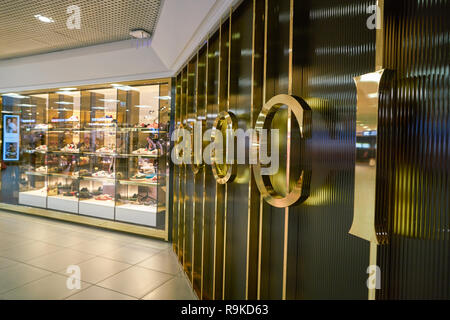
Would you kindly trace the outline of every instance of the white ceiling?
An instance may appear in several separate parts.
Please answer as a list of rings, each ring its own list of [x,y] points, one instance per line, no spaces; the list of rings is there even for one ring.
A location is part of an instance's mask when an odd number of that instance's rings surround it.
[[[91,84],[122,81],[160,78],[173,76],[194,51],[215,25],[219,23],[221,17],[228,14],[231,6],[240,0],[162,0],[157,26],[154,29],[152,41],[143,45],[134,40],[125,40],[55,52],[11,59],[0,60],[0,93]],[[6,0],[7,2],[16,1],[40,2],[35,0]],[[110,0],[94,0],[99,2],[110,2]],[[93,0],[85,0],[93,3]]]

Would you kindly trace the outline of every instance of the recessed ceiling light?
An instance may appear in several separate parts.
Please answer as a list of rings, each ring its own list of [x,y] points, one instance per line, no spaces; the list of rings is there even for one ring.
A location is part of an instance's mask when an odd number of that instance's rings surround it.
[[[52,23],[55,21],[52,18],[46,17],[39,14],[33,16],[42,22],[47,23]]]
[[[140,91],[136,88],[132,88],[134,87],[124,85],[116,84],[111,84],[111,86],[112,86],[116,89],[124,91],[128,91],[132,90],[135,91]]]
[[[70,91],[77,90],[77,88],[61,88],[58,90],[65,91]]]
[[[99,101],[105,102],[116,103],[120,102],[120,100],[110,99],[99,99]]]
[[[130,34],[133,38],[140,39],[147,39],[151,37],[151,34],[148,32],[142,29],[135,29],[130,32]]]
[[[1,95],[4,96],[13,98],[20,99],[28,98],[28,97],[21,95],[20,95],[16,93],[8,93],[6,94]]]
[[[79,92],[69,91],[57,91],[56,94],[65,95],[75,95]]]

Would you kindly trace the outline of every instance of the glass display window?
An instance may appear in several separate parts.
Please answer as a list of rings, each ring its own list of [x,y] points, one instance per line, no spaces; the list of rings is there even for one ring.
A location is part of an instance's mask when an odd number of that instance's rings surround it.
[[[168,165],[170,106],[169,83],[158,83],[146,85],[134,86],[113,84],[108,88],[58,91],[46,94],[30,95],[11,103],[11,112],[21,114],[21,133],[20,204],[45,208],[150,227],[163,230],[167,228],[166,203],[166,184]]]

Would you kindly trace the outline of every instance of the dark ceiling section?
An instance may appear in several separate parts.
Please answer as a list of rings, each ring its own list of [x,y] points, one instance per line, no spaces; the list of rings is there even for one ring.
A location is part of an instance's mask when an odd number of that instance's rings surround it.
[[[161,4],[161,0],[80,0],[76,2],[69,0],[1,0],[0,5],[0,59],[6,59],[75,48],[130,39],[130,31],[134,29],[143,29],[150,33],[154,31],[158,20]],[[68,12],[68,8],[76,4],[80,9],[81,24],[79,29],[69,29],[66,22],[76,11]],[[55,22],[46,23],[39,20],[34,15],[40,15],[51,19]]]

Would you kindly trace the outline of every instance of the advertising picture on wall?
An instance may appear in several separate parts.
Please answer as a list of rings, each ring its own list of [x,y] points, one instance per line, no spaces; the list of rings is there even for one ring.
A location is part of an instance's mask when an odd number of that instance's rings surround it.
[[[4,130],[3,159],[5,161],[19,161],[19,149],[20,135],[19,128],[18,124],[20,123],[20,117],[16,115],[5,115],[3,125]]]

